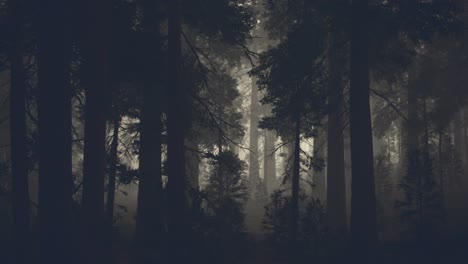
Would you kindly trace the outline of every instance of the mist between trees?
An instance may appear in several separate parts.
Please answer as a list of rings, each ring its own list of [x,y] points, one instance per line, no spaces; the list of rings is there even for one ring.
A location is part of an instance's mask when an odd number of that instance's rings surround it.
[[[306,263],[463,263],[468,261],[468,103],[468,4],[460,0],[89,0],[0,0],[0,223],[0,263],[22,264],[165,263],[299,264]]]

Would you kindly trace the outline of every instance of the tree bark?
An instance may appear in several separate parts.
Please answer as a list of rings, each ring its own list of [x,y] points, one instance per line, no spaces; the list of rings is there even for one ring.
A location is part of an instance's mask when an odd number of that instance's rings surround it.
[[[106,140],[106,122],[110,107],[110,71],[109,67],[110,53],[111,12],[112,8],[111,0],[96,1],[88,0],[88,20],[89,34],[87,50],[87,83],[86,88],[85,129],[83,172],[82,213],[82,232],[81,251],[82,263],[100,263],[104,261],[104,244],[102,228],[105,222],[104,205],[105,161],[106,152],[105,148]]]
[[[463,110],[460,110],[455,116],[453,124],[454,138],[454,145],[455,151],[458,156],[463,162],[465,165],[466,163],[465,141],[466,140],[464,136],[464,125]]]
[[[275,145],[276,135],[274,131],[265,130],[264,156],[264,182],[266,189],[267,194],[271,194],[276,184],[276,164],[275,149]]]
[[[169,61],[168,65],[169,79],[167,125],[168,141],[168,173],[169,223],[171,262],[178,263],[183,263],[188,257],[188,241],[187,237],[190,236],[186,213],[187,208],[185,164],[184,137],[183,125],[185,121],[184,114],[185,95],[181,83],[181,35],[182,5],[181,0],[174,0],[169,2],[169,34],[168,51]]]
[[[70,224],[72,203],[71,142],[70,126],[71,122],[71,93],[69,81],[69,62],[71,51],[70,39],[67,33],[69,29],[69,10],[66,2],[57,0],[47,0],[40,4],[38,27],[38,84],[39,88],[38,109],[39,159],[39,237],[40,263],[70,263],[71,247],[71,228]]]
[[[250,118],[249,149],[250,149],[249,156],[249,173],[251,196],[255,198],[255,193],[257,189],[257,185],[259,182],[260,177],[258,155],[258,139],[259,135],[258,126],[259,119],[258,90],[256,82],[257,82],[256,78],[252,76],[251,91],[250,114]]]
[[[162,58],[159,49],[160,45],[159,32],[159,20],[157,16],[157,9],[156,2],[152,1],[144,1],[143,11],[144,13],[143,25],[147,39],[147,50],[155,50],[155,56],[148,55],[145,65],[145,77],[143,91],[143,106],[141,111],[140,128],[140,157],[139,161],[140,175],[138,189],[137,212],[135,238],[136,246],[143,254],[137,254],[141,258],[148,256],[147,252],[159,250],[161,245],[163,232],[163,207],[161,159],[161,95],[160,84],[156,82],[154,76],[161,71],[160,62],[155,60]]]
[[[312,191],[312,195],[315,199],[319,199],[322,203],[326,202],[327,196],[327,174],[326,176],[327,170],[325,166],[321,171],[313,171],[313,182],[314,186]],[[326,140],[327,134],[325,128],[317,128],[317,136],[314,140],[314,144],[313,149],[314,156],[322,158],[326,160]]]
[[[199,167],[200,161],[199,154],[194,151],[198,149],[198,142],[194,142],[196,141],[196,139],[192,139],[190,140],[186,140],[186,145],[190,148],[185,151],[186,163],[187,179],[190,187],[194,190],[199,190],[199,173],[200,175]]]
[[[290,238],[293,243],[297,242],[297,237],[299,221],[299,207],[300,175],[300,129],[301,125],[300,112],[298,112],[296,117],[295,124],[294,147],[294,160],[292,180],[291,213],[290,234]]]
[[[23,52],[24,47],[23,12],[24,4],[22,0],[9,1],[10,22],[12,23],[13,35],[13,44],[10,53],[11,68],[10,91],[10,126],[12,191],[12,206],[14,245],[14,262],[20,264],[29,264],[30,248],[30,202],[28,178],[28,160],[26,140],[26,114],[25,103],[26,85],[24,73]]]
[[[328,117],[328,136],[327,147],[328,151],[327,160],[327,221],[331,230],[340,232],[346,230],[346,198],[344,157],[343,120],[344,111],[343,90],[338,71],[338,58],[336,46],[337,32],[330,33],[329,55],[331,80],[330,87],[331,94],[329,98],[330,110]]]
[[[119,130],[120,124],[120,116],[116,115],[113,119],[113,135],[110,152],[109,176],[107,192],[106,207],[107,219],[109,223],[109,227],[113,225],[114,209],[115,194],[116,186],[116,174],[118,155]]]
[[[350,240],[352,251],[357,260],[371,263],[374,251],[373,247],[377,241],[376,212],[376,205],[373,160],[372,131],[369,98],[369,66],[368,45],[369,39],[367,26],[368,10],[368,0],[355,0],[352,4],[351,43],[351,63],[350,67],[351,71],[350,90],[350,119],[352,174],[352,190],[351,213]]]

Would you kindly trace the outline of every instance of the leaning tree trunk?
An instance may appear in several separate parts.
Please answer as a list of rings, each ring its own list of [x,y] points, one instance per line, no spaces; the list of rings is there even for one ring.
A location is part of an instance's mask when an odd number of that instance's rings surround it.
[[[352,4],[351,43],[351,63],[350,67],[351,71],[350,90],[350,120],[352,172],[352,189],[350,239],[353,254],[356,258],[365,262],[372,262],[373,247],[377,241],[376,212],[376,205],[373,160],[372,131],[369,98],[369,66],[368,45],[369,39],[367,27],[368,9],[368,0],[355,0]]]
[[[339,232],[347,230],[346,211],[346,198],[344,156],[343,121],[344,111],[343,88],[340,79],[338,69],[337,40],[337,32],[330,33],[329,55],[331,80],[330,89],[330,100],[329,98],[330,110],[328,117],[328,136],[327,147],[328,151],[327,160],[327,220],[330,230]]]
[[[255,193],[257,189],[260,178],[259,171],[258,150],[258,141],[259,133],[258,129],[259,115],[258,94],[258,90],[255,77],[252,77],[251,89],[250,118],[249,148],[250,149],[249,156],[249,174],[251,194],[255,198]]]
[[[12,23],[13,35],[13,44],[10,52],[11,68],[10,91],[10,126],[12,190],[12,206],[14,245],[14,257],[15,263],[22,264],[29,264],[30,248],[30,202],[28,178],[28,163],[26,139],[26,112],[25,101],[26,85],[24,72],[23,55],[24,42],[23,37],[24,32],[23,29],[23,10],[24,6],[22,0],[9,1],[10,9],[10,22]]]
[[[110,82],[109,67],[111,19],[111,13],[112,5],[110,0],[88,2],[88,19],[89,34],[87,50],[87,74],[85,120],[85,130],[83,174],[82,211],[82,230],[81,251],[82,263],[102,263],[104,259],[104,244],[102,228],[105,222],[104,207],[105,158],[106,154],[105,146],[106,142],[106,119],[110,103]]]
[[[72,201],[71,148],[71,134],[69,136],[71,120],[70,110],[71,106],[71,96],[69,80],[69,61],[71,48],[68,36],[68,8],[65,1],[53,0],[43,2],[40,7],[38,29],[38,84],[39,88],[38,109],[39,173],[39,237],[40,263],[69,263],[71,254],[71,225],[70,227]]]
[[[157,7],[155,1],[144,1],[144,17],[143,24],[145,32],[148,37],[147,46],[148,50],[155,50],[154,55],[148,55],[145,65],[145,81],[143,89],[143,106],[141,111],[140,130],[140,176],[138,188],[137,212],[135,238],[136,248],[141,252],[137,254],[141,259],[144,262],[148,252],[160,249],[163,230],[162,186],[161,169],[161,95],[160,84],[154,80],[154,75],[161,71],[160,62],[155,62],[153,58],[157,59],[161,59],[161,55],[159,51],[160,42],[159,35],[159,20],[157,16]]]
[[[170,253],[171,262],[176,263],[182,263],[187,260],[187,250],[180,252],[180,248],[187,249],[189,246],[187,236],[190,236],[186,213],[187,204],[186,191],[185,159],[183,125],[185,121],[184,114],[185,95],[181,83],[181,38],[182,0],[172,0],[169,5],[168,59],[169,59],[168,66],[169,75],[168,86],[168,110],[167,117],[168,151],[168,179],[169,217]]]
[[[290,238],[293,243],[297,242],[297,237],[299,221],[299,207],[300,175],[300,129],[301,125],[300,112],[296,114],[295,126],[294,143],[294,161],[292,179],[291,205],[290,234]]]

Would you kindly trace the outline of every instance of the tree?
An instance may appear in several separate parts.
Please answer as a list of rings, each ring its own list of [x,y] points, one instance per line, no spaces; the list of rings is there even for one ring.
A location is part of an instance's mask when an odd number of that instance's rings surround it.
[[[352,172],[351,224],[350,229],[350,242],[353,249],[353,253],[357,258],[370,263],[371,259],[367,259],[372,252],[372,248],[375,244],[377,239],[375,187],[374,183],[373,160],[372,134],[369,95],[369,56],[368,51],[369,33],[367,28],[369,12],[367,0],[359,0],[352,3],[351,41],[350,82],[350,128]]]
[[[319,168],[315,168],[318,166],[312,166],[311,168],[313,171],[313,182],[312,197],[321,201],[323,205],[327,199],[327,183],[326,170],[323,165],[324,161],[326,157],[326,137],[327,137],[325,129],[320,126],[317,130],[317,134],[314,139],[313,152],[313,159],[317,161],[321,161]]]
[[[30,204],[28,174],[28,161],[26,137],[26,108],[25,101],[26,89],[25,70],[23,61],[24,39],[24,15],[23,11],[24,7],[24,1],[9,1],[10,22],[12,25],[12,42],[10,54],[11,66],[10,89],[10,120],[11,156],[12,193],[13,193],[12,205],[14,244],[14,255],[15,263],[29,263],[30,249]]]
[[[329,81],[330,85],[329,92],[329,103],[328,123],[327,134],[328,134],[327,147],[327,218],[330,229],[337,232],[342,232],[347,229],[346,206],[345,166],[344,161],[344,140],[343,136],[344,124],[344,102],[343,93],[344,87],[343,82],[340,78],[341,75],[339,66],[340,62],[339,55],[339,50],[340,32],[332,21],[330,28],[328,53],[329,67]]]
[[[187,238],[190,234],[186,217],[186,210],[187,204],[186,193],[184,135],[183,127],[184,119],[184,111],[185,95],[181,85],[181,34],[182,4],[180,0],[175,0],[170,2],[168,11],[169,15],[168,27],[169,31],[168,48],[168,98],[167,121],[168,147],[167,151],[168,159],[168,197],[170,205],[169,210],[170,259],[176,263],[180,263],[187,258],[188,251]],[[184,250],[179,251],[180,247]]]
[[[258,143],[259,133],[258,129],[259,115],[258,90],[256,82],[256,78],[253,77],[252,80],[250,102],[250,121],[249,130],[250,128],[249,137],[249,150],[250,148],[249,157],[249,177],[251,193],[252,197],[255,197],[256,191],[260,182],[259,167],[259,155],[258,157],[259,149]]]
[[[142,96],[142,107],[140,117],[140,126],[139,167],[140,175],[138,189],[137,214],[135,237],[137,249],[142,251],[158,249],[161,245],[163,232],[163,204],[161,170],[161,85],[161,78],[157,75],[161,74],[162,66],[162,59],[159,26],[160,23],[158,14],[159,10],[157,1],[149,1],[147,0],[142,2],[143,13],[143,29],[146,42],[145,49],[148,53],[145,58],[144,72],[143,76],[144,80]],[[137,253],[137,255],[147,256],[146,253],[141,254]]]
[[[265,130],[264,133],[264,184],[268,195],[272,193],[275,188],[277,183],[276,168],[275,145],[276,137],[276,133],[273,131]]]
[[[40,5],[38,27],[38,84],[39,88],[38,107],[39,175],[39,193],[40,263],[67,263],[71,254],[71,240],[70,211],[72,207],[71,142],[70,126],[71,122],[70,110],[71,106],[70,100],[71,96],[69,80],[69,61],[71,49],[70,40],[68,35],[69,15],[69,7],[65,1],[47,0]]]
[[[86,49],[86,93],[85,120],[84,156],[83,171],[82,216],[81,261],[88,263],[99,263],[104,261],[102,228],[105,222],[104,205],[105,160],[106,156],[105,144],[106,132],[106,122],[110,107],[110,74],[109,76],[111,18],[112,2],[108,1],[88,2],[88,16],[87,25],[89,34]]]
[[[119,131],[121,116],[114,114],[112,125],[113,131],[112,139],[109,156],[109,174],[107,190],[106,209],[106,217],[108,222],[111,227],[114,219],[114,204],[115,198],[116,178],[118,157],[119,135]]]

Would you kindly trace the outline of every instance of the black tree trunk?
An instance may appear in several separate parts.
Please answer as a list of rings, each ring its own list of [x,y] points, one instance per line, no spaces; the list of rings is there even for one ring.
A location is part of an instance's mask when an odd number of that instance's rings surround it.
[[[352,172],[352,189],[350,239],[353,255],[360,260],[364,262],[371,262],[373,247],[377,240],[375,187],[374,180],[373,157],[372,134],[371,119],[369,97],[369,81],[368,32],[367,28],[368,8],[368,0],[356,0],[352,2],[351,45],[351,63],[350,67],[351,71],[350,92],[350,125]]]
[[[10,53],[11,67],[10,96],[10,111],[11,163],[12,185],[12,206],[13,224],[14,246],[14,262],[20,264],[29,264],[30,248],[30,202],[28,178],[28,162],[26,140],[26,116],[25,101],[26,85],[24,73],[23,54],[24,41],[23,38],[23,0],[17,0],[15,1],[10,1],[10,16],[13,32],[13,45]]]
[[[120,116],[116,115],[113,120],[113,135],[110,152],[109,171],[108,186],[107,190],[106,209],[106,214],[107,214],[106,218],[109,224],[109,226],[113,226],[114,208],[115,195],[116,185],[116,177],[117,167],[119,138]]]
[[[69,11],[66,2],[57,0],[48,0],[41,3],[39,12],[38,35],[38,84],[39,88],[38,109],[39,157],[39,225],[40,263],[70,263],[71,247],[71,239],[70,212],[72,205],[71,144],[70,126],[71,122],[71,96],[69,78],[69,73],[71,45],[67,33],[69,29]]]
[[[300,185],[299,187],[300,179],[300,129],[301,125],[300,112],[298,112],[295,122],[294,147],[294,161],[292,179],[292,187],[291,206],[291,210],[290,237],[292,242],[294,243],[297,241],[297,237],[299,221],[299,197]]]
[[[168,27],[169,31],[168,44],[169,49],[168,53],[168,72],[169,70],[168,93],[167,130],[168,138],[168,184],[169,216],[170,254],[171,262],[176,263],[182,263],[187,260],[188,241],[187,237],[190,236],[186,214],[187,208],[185,163],[184,140],[184,113],[185,95],[181,83],[181,34],[182,4],[182,0],[172,0],[169,5],[169,16]]]
[[[343,123],[344,109],[343,89],[338,70],[337,43],[337,32],[330,33],[329,55],[331,80],[330,85],[330,98],[329,96],[330,111],[328,116],[327,165],[327,221],[330,228],[334,231],[340,232],[345,231],[347,226],[346,222],[346,197],[344,153]]]
[[[106,122],[111,103],[109,62],[110,48],[111,14],[112,4],[110,0],[94,1],[89,0],[88,5],[88,24],[89,34],[87,50],[87,74],[85,120],[85,131],[83,173],[82,214],[82,234],[81,249],[82,263],[102,263],[105,256],[104,252],[105,244],[102,229],[105,225],[104,198],[106,143]]]
[[[143,91],[143,106],[141,112],[140,129],[140,155],[139,159],[140,177],[138,187],[137,213],[135,237],[137,247],[140,253],[136,252],[144,263],[148,252],[158,250],[162,241],[163,228],[162,207],[163,203],[161,171],[161,93],[160,84],[154,76],[161,72],[161,55],[159,50],[160,44],[159,33],[159,20],[157,16],[157,2],[147,0],[143,2],[144,16],[143,24],[147,40],[147,44],[148,50],[154,50],[154,54],[149,54],[145,62],[145,77]]]

